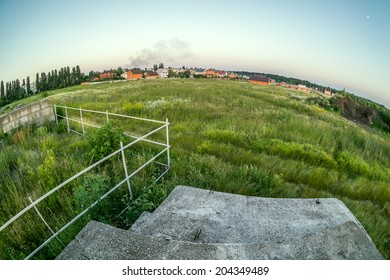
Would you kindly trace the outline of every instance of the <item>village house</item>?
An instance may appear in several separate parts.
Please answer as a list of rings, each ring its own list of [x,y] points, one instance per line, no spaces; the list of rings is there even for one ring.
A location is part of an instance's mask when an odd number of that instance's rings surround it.
[[[161,68],[160,69],[156,69],[158,70],[156,71],[159,77],[162,78],[168,78],[169,71],[167,70],[169,69],[165,69]]]
[[[148,79],[154,79],[159,77],[159,74],[153,71],[146,71],[144,74],[145,78]]]
[[[210,69],[209,69],[205,71],[204,74],[207,78],[211,78],[216,76],[216,72],[214,70]]]
[[[255,75],[250,76],[249,81],[249,83],[254,84],[269,85],[271,80],[264,75],[259,74],[255,74]]]
[[[303,85],[299,84],[296,89],[299,91],[307,93],[310,93],[311,90],[305,85]]]
[[[237,77],[233,72],[229,74],[228,77],[230,79],[236,79]]]
[[[331,95],[332,95],[331,89],[330,88],[326,88],[325,90],[324,88],[324,94]]]
[[[125,72],[121,74],[120,77],[124,79],[127,79],[127,72]]]
[[[129,70],[127,73],[127,79],[130,80],[142,79],[142,71],[138,69],[132,69],[134,70]]]
[[[227,72],[223,70],[218,70],[220,71],[216,71],[216,77],[224,78],[227,77]]]
[[[193,74],[196,75],[205,75],[205,69],[197,68],[196,68]]]
[[[110,71],[104,70],[100,75],[100,80],[106,79],[110,79],[114,78],[115,74],[114,73]]]

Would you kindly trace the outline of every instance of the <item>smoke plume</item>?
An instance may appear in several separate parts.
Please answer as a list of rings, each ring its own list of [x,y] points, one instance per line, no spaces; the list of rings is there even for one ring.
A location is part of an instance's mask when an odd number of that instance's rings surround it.
[[[144,48],[137,52],[135,56],[129,56],[129,68],[139,67],[141,68],[145,67],[149,67],[153,65],[158,63],[171,64],[179,63],[183,60],[189,58],[193,56],[188,43],[182,40],[176,38],[172,38],[168,40],[161,40],[156,43],[150,48]]]

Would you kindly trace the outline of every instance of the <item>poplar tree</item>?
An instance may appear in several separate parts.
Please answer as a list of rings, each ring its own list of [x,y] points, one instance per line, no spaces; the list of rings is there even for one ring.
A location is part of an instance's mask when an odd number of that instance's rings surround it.
[[[78,85],[82,80],[81,71],[79,65],[77,65],[76,68],[77,81]]]
[[[41,91],[39,78],[39,74],[37,72],[36,77],[36,93],[42,92]]]
[[[5,94],[4,83],[5,82],[1,81],[1,99],[4,100],[5,100]]]
[[[27,94],[27,95],[31,95],[31,91],[30,80],[29,75],[26,80],[27,80],[26,88]]]

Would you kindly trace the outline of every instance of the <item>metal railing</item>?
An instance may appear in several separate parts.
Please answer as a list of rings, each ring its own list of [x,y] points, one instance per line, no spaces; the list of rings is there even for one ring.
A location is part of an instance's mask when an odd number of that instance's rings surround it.
[[[130,198],[133,199],[130,179],[137,174],[147,166],[154,162],[165,167],[165,170],[154,180],[154,184],[169,171],[170,167],[169,123],[167,118],[165,122],[155,120],[129,116],[105,112],[89,110],[78,108],[73,108],[64,106],[54,105],[54,110],[57,124],[58,122],[58,116],[66,120],[67,128],[67,132],[74,132],[81,135],[85,135],[85,126],[100,128],[101,126],[86,122],[83,116],[83,112],[101,114],[105,115],[106,122],[109,122],[109,116],[113,116],[155,123],[162,125],[140,137],[124,134],[136,140],[124,145],[121,141],[120,148],[74,175],[34,201],[28,196],[31,203],[17,214],[0,227],[0,232],[9,226],[31,209],[35,210],[39,217],[52,234],[49,238],[28,255],[25,259],[29,259],[41,250],[45,246],[55,238],[63,245],[58,236],[62,232],[84,215],[110,194],[121,186],[126,183],[129,191]],[[117,184],[86,208],[70,221],[58,230],[54,232],[39,211],[37,205],[44,200],[74,180],[106,161],[119,154],[121,155],[125,178]],[[141,166],[129,175],[124,151],[141,141],[165,147],[164,149],[152,157]],[[163,143],[146,138],[163,129],[165,129],[166,142]],[[76,119],[68,117],[68,110],[74,110],[79,111],[80,119]],[[81,124],[82,133],[70,128],[70,122],[75,122]],[[167,164],[159,162],[155,160],[166,152]],[[65,111],[65,116],[58,114],[58,108],[63,108]]]

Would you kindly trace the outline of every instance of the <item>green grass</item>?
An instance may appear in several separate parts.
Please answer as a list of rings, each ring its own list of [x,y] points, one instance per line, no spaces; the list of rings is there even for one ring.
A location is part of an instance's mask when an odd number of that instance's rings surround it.
[[[152,81],[146,80],[83,86],[48,92],[50,102],[72,107],[98,110],[162,120],[169,117],[172,169],[162,183],[165,192],[156,194],[158,198],[165,195],[178,184],[248,195],[275,197],[313,198],[318,197],[334,197],[343,201],[361,222],[384,257],[390,260],[390,135],[382,132],[361,127],[335,113],[329,112],[315,105],[310,105],[294,97],[297,93],[287,89],[271,86],[252,85],[245,82],[201,79],[168,79]],[[5,201],[1,210],[5,217],[12,215],[26,205],[26,194],[33,192],[36,198],[48,189],[47,185],[57,182],[88,165],[90,160],[85,154],[87,147],[84,141],[78,135],[64,133],[56,134],[52,128],[47,132],[36,129],[32,132],[22,130],[8,137],[0,156],[1,201]],[[141,196],[126,223],[132,222],[143,204],[149,211],[162,200],[151,196]],[[151,128],[135,121],[112,119],[126,131],[140,135]],[[119,176],[120,167],[116,173],[103,172],[103,178],[92,177],[97,186],[112,177]],[[74,200],[63,200],[64,208],[70,216],[73,212]],[[71,239],[74,233],[81,227],[83,223],[68,232],[65,238]],[[19,258],[18,252],[14,251],[10,253],[11,258]],[[147,177],[146,173],[139,180],[140,187]],[[54,154],[60,162],[54,164],[51,158]],[[27,238],[34,240],[34,236],[20,236],[21,240]],[[164,139],[163,133],[156,136],[156,140]],[[86,182],[75,183],[74,189]],[[143,188],[139,187],[137,195],[141,195]],[[74,196],[76,192],[69,190],[69,195]],[[59,251],[57,247],[52,249],[54,254]],[[120,224],[124,221],[114,221],[113,224]],[[151,147],[145,154],[153,152]],[[0,247],[5,245],[0,240]],[[33,100],[22,101],[27,103]]]

